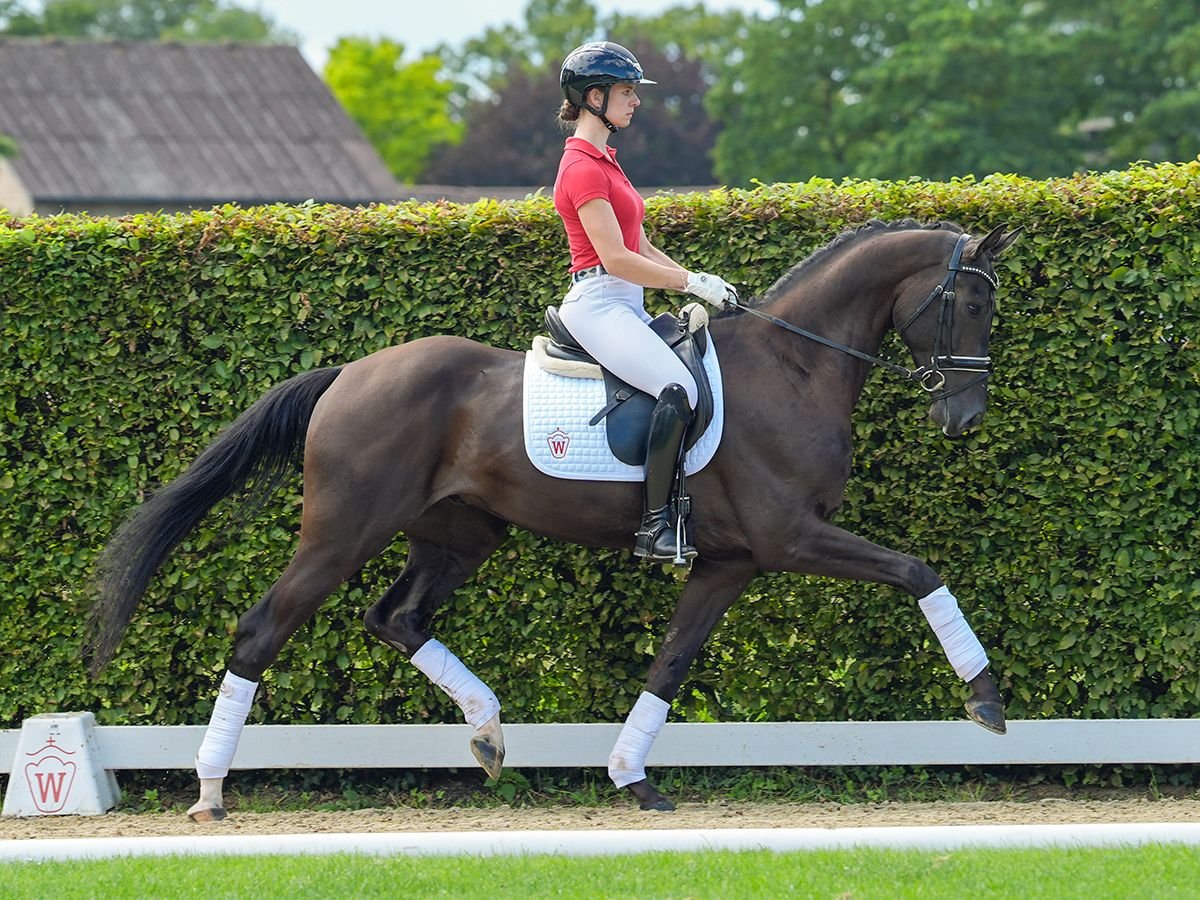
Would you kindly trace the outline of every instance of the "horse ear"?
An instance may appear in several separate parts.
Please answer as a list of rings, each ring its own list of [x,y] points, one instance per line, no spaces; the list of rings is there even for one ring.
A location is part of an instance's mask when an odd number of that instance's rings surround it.
[[[995,258],[999,256],[1014,243],[1024,226],[1019,226],[1009,232],[1005,223],[994,228],[981,240],[971,240],[964,249],[963,258],[968,259],[977,259],[985,255]]]

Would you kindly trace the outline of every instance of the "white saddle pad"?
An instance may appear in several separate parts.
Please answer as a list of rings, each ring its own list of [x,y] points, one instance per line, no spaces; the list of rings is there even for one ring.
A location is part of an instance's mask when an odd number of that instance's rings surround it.
[[[525,445],[529,459],[538,470],[548,475],[565,479],[599,481],[643,481],[644,467],[627,465],[616,458],[608,447],[605,421],[589,426],[589,420],[607,404],[603,380],[585,377],[567,377],[545,371],[539,366],[534,353],[530,350],[526,355],[524,374],[523,410]],[[713,392],[714,412],[709,427],[685,457],[685,471],[690,474],[699,471],[710,462],[719,444],[723,429],[723,389],[715,347],[710,335],[703,362]]]

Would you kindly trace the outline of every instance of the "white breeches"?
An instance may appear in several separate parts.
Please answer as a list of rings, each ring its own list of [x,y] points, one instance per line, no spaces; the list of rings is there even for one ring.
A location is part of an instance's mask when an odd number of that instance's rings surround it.
[[[671,348],[648,327],[652,318],[643,307],[644,293],[642,287],[611,275],[598,275],[575,284],[562,301],[559,311],[562,322],[581,345],[594,357],[621,379],[656,398],[666,386],[674,383],[684,387],[693,410],[697,404],[698,390],[693,377]]]

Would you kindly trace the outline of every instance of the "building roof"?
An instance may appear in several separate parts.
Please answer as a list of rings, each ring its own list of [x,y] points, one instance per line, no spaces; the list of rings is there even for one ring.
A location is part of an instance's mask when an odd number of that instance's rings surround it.
[[[351,205],[397,199],[401,190],[376,152],[295,47],[236,44],[199,44],[0,39],[0,132],[17,140],[19,156],[8,161],[37,203],[133,203],[155,205],[208,205],[224,202],[253,203],[319,201]]]

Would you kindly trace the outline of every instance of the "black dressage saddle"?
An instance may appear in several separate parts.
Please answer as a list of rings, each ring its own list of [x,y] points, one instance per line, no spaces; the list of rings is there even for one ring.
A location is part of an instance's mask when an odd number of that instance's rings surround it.
[[[560,320],[557,306],[546,309],[545,320],[550,340],[545,353],[553,358],[599,365],[604,377],[606,404],[589,422],[592,426],[604,419],[609,446],[616,458],[628,465],[644,465],[650,420],[657,398],[630,385],[613,374],[583,349]],[[660,314],[649,324],[653,331],[670,346],[692,374],[698,387],[698,404],[684,439],[684,449],[690,449],[706,430],[712,419],[714,408],[712,389],[702,360],[707,348],[709,338],[706,324],[693,332],[690,328],[689,313],[685,308],[678,316],[670,313]]]

